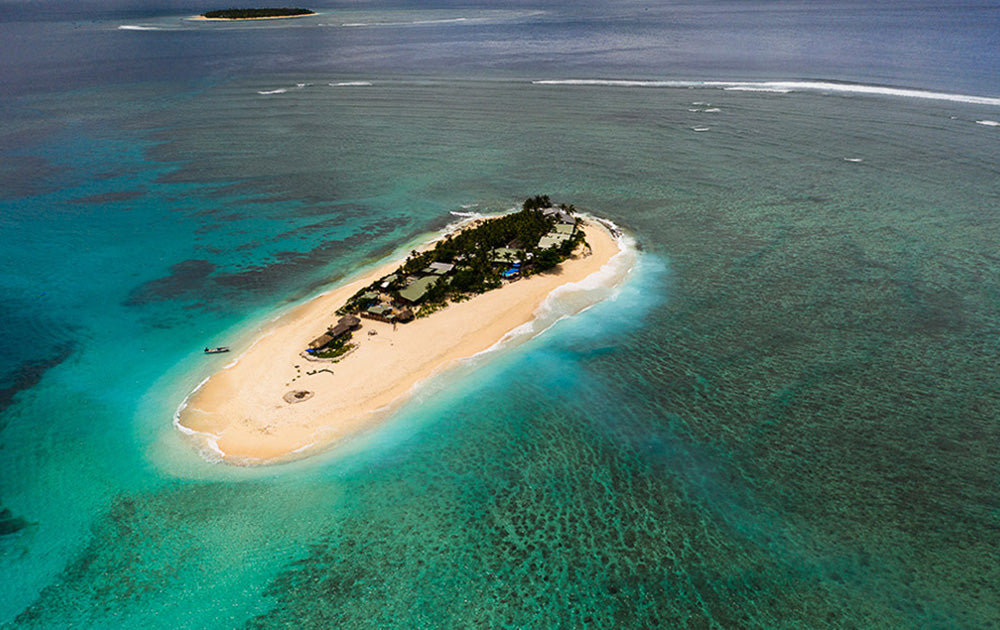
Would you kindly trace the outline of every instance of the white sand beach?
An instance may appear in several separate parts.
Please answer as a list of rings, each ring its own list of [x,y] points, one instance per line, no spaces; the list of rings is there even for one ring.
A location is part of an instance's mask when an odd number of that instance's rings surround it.
[[[337,363],[312,362],[301,355],[308,343],[338,319],[334,312],[356,291],[397,268],[399,261],[381,267],[365,277],[309,301],[275,322],[235,363],[212,376],[190,398],[177,417],[182,430],[193,431],[192,440],[211,440],[226,462],[245,465],[268,463],[305,456],[327,447],[380,421],[405,401],[415,384],[459,360],[489,349],[513,329],[532,320],[538,307],[555,288],[582,280],[599,271],[620,251],[619,242],[602,226],[591,220],[583,226],[591,249],[564,262],[556,271],[524,278],[395,328],[390,324],[366,319],[352,338],[359,346]],[[309,391],[308,399],[288,403],[285,396],[294,391]]]

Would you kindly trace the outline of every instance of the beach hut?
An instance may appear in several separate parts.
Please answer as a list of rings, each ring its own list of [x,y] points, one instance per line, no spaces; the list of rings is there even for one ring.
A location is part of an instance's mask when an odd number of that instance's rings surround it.
[[[347,326],[341,323],[339,323],[329,328],[327,334],[334,339],[337,339],[349,333],[351,329]]]
[[[400,310],[396,315],[396,320],[402,323],[405,323],[414,320],[414,315],[411,309],[406,308]]]
[[[350,314],[341,317],[338,321],[338,325],[343,325],[353,330],[360,326],[361,320],[357,316]]]
[[[335,337],[328,333],[315,339],[308,344],[308,348],[313,351],[321,349],[325,347],[335,339]]]

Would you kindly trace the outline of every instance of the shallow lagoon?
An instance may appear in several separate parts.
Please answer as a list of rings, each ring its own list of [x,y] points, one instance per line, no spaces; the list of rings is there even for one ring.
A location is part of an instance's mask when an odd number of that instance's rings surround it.
[[[5,408],[0,419],[0,500],[30,525],[0,542],[2,619],[24,627],[404,626],[793,627],[990,627],[1000,606],[992,548],[997,534],[998,402],[992,376],[997,360],[997,134],[995,105],[827,91],[750,92],[690,86],[639,88],[337,72],[218,77],[194,88],[169,81],[21,97],[9,116],[1,218]],[[246,342],[281,309],[445,226],[456,212],[503,210],[540,191],[613,219],[634,234],[642,249],[639,267],[617,298],[560,323],[530,342],[482,359],[458,378],[440,379],[384,428],[325,456],[281,467],[250,470],[214,465],[200,458],[170,426],[182,396],[217,366],[199,353],[203,346]]]

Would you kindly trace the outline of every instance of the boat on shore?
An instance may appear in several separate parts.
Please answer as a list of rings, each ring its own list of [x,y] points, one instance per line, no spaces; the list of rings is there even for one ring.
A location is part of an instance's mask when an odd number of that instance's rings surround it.
[[[225,353],[230,351],[230,348],[226,346],[222,346],[214,348],[209,348],[207,347],[203,349],[204,354],[212,354]]]

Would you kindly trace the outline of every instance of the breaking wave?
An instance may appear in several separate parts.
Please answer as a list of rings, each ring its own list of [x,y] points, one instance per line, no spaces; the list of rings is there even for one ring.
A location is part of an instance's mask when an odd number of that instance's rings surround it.
[[[461,361],[466,363],[475,362],[499,350],[528,341],[547,331],[558,322],[588,310],[603,301],[616,298],[624,283],[632,273],[638,261],[639,253],[637,242],[632,236],[623,232],[620,227],[608,220],[589,217],[605,226],[615,239],[619,249],[603,267],[580,281],[568,283],[555,288],[535,310],[533,319],[511,330],[490,347]]]
[[[1000,97],[993,97],[939,92],[916,89],[822,81],[696,81],[674,80],[654,81],[632,80],[576,79],[532,80],[533,85],[566,86],[592,86],[642,88],[697,88],[718,89],[732,91],[750,91],[780,93],[801,92],[805,91],[913,98],[974,104],[1000,106]]]
[[[312,86],[312,83],[298,83],[292,88],[279,88],[271,90],[258,90],[257,93],[261,95],[274,95],[283,94],[287,92],[291,89],[298,90],[307,88]]]
[[[198,384],[196,388],[187,395],[174,413],[172,424],[177,430],[195,441],[197,450],[200,456],[211,463],[219,463],[224,461],[225,454],[218,446],[219,435],[193,429],[183,424],[180,419],[181,414],[186,410],[192,397],[206,384],[210,377],[206,377]]]
[[[453,18],[428,19],[420,20],[390,22],[381,22],[377,21],[369,22],[353,22],[340,24],[343,27],[388,27],[443,24],[452,23],[459,23],[468,21],[475,18],[458,17]]]

